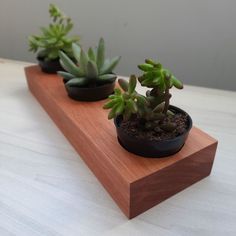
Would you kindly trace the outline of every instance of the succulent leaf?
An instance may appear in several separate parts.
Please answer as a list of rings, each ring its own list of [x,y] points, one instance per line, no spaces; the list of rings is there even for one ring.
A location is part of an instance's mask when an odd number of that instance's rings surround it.
[[[159,113],[163,112],[165,104],[165,102],[161,102],[163,103],[157,105],[153,110],[154,113]]]
[[[85,50],[81,49],[80,56],[80,58],[79,65],[82,71],[86,74],[87,74],[87,69],[88,59],[89,61],[88,55],[83,51]]]
[[[137,104],[141,106],[145,106],[149,105],[149,103],[147,99],[146,100],[145,96],[141,95],[136,95],[137,103]]]
[[[117,95],[121,95],[122,93],[120,89],[119,88],[115,88],[114,90],[114,94]]]
[[[94,61],[90,61],[90,59],[87,64],[87,77],[91,79],[96,79],[98,76],[98,70],[97,66]]]
[[[74,43],[72,45],[73,54],[77,62],[81,61],[80,60],[80,57],[81,49],[79,45]]]
[[[151,59],[145,59],[145,63],[155,66],[157,64]]]
[[[60,62],[61,66],[67,71],[72,74],[76,76],[81,76],[83,75],[81,71],[74,63],[64,52],[60,51],[59,50]]]
[[[104,40],[105,39],[101,38],[98,45],[97,54],[97,65],[99,72],[104,63],[105,55],[105,45]]]
[[[165,131],[170,132],[176,129],[176,124],[172,122],[168,122],[170,123],[164,124],[160,126],[162,130],[163,129]]]
[[[119,105],[120,104],[116,104],[115,107],[114,105],[108,115],[108,119],[112,119],[116,117],[116,110]]]
[[[149,71],[153,70],[153,65],[145,63],[146,64],[142,64],[138,65],[138,68],[141,70],[146,72]]]
[[[117,77],[115,74],[107,74],[103,75],[100,75],[98,78],[99,81],[102,82],[114,82]]]
[[[100,74],[103,74],[112,73],[112,72],[119,62],[121,58],[122,57],[117,56],[119,57],[115,57],[110,60],[111,61],[106,60],[106,61],[100,70]]]
[[[73,78],[75,78],[75,76],[74,75],[67,72],[61,71],[59,71],[56,73],[65,79],[69,80]]]
[[[129,110],[130,108],[131,113],[137,113],[138,109],[137,104],[131,99],[127,100],[126,103]]]
[[[88,55],[89,59],[95,62],[96,62],[96,57],[94,52],[92,48],[90,47],[88,51]]]
[[[136,76],[135,75],[131,75],[129,80],[128,93],[131,94],[135,91],[136,86],[137,82]]]
[[[175,78],[177,77],[172,76],[171,79],[173,84],[176,88],[181,89],[183,88],[183,86],[182,82],[177,79]]]
[[[129,87],[129,84],[126,80],[122,79],[118,79],[118,82],[120,86],[123,90],[123,91],[127,92]]]
[[[172,116],[174,116],[174,113],[172,111],[168,110],[167,113],[167,115]]]
[[[107,103],[102,107],[105,109],[109,109],[113,107],[117,102],[118,99],[116,98],[114,99],[113,99]],[[110,97],[109,96],[109,98],[110,98]]]
[[[85,86],[89,82],[87,78],[74,78],[70,80],[66,83],[66,86],[73,87],[78,87]]]
[[[124,109],[124,105],[123,101],[121,102],[120,102],[118,106],[116,108],[115,112],[115,116],[118,116],[123,113]]]

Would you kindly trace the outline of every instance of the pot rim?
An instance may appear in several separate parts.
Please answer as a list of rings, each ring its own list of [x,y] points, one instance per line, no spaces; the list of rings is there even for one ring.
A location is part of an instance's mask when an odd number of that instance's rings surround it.
[[[116,83],[116,80],[112,82],[105,83],[98,86],[92,87],[81,87],[73,86],[69,87],[71,86],[66,86],[65,82],[64,81],[63,79],[64,87],[65,85],[66,89],[76,89],[82,91],[82,90],[85,91],[98,89],[111,86],[112,85]]]
[[[55,62],[59,62],[59,57],[55,59],[46,61],[45,62],[44,57],[37,56],[36,59],[39,61],[46,63]]]
[[[169,108],[171,109],[187,115],[188,121],[188,126],[186,130],[182,134],[175,137],[171,139],[161,140],[150,140],[143,138],[138,138],[134,136],[130,135],[130,133],[124,133],[128,136],[133,139],[141,141],[150,143],[151,144],[160,144],[168,142],[174,142],[174,141],[179,139],[191,130],[192,126],[192,119],[190,115],[186,112],[180,108],[172,105],[170,105]],[[116,127],[116,129],[121,129],[118,123],[119,120],[122,119],[122,114],[114,119],[114,123]]]

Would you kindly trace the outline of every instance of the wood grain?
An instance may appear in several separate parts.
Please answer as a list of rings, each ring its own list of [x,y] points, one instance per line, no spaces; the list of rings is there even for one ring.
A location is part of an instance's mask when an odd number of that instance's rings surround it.
[[[115,128],[112,121],[107,121],[107,112],[101,108],[105,101],[95,102],[80,102],[74,101],[68,98],[61,79],[55,75],[51,75],[43,74],[37,66],[32,66],[25,69],[28,85],[30,90],[38,100],[64,134],[75,148],[86,163],[129,219],[145,211],[153,206],[210,174],[216,150],[217,141],[202,131],[195,127],[191,131],[184,147],[180,152],[170,157],[159,159],[150,159],[139,157],[124,150],[118,143],[116,137]]]

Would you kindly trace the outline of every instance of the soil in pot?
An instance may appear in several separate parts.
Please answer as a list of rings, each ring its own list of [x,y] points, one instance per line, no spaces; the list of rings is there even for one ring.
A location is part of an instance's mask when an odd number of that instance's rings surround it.
[[[42,71],[46,73],[51,73],[49,74],[57,73],[57,71],[64,71],[64,70],[60,64],[59,59],[57,59],[49,61],[45,61],[44,58],[38,57],[37,58],[38,61]]]
[[[75,100],[80,101],[97,101],[105,99],[114,92],[115,82],[115,81],[111,83],[101,84],[96,84],[89,87],[75,87],[65,86],[66,89],[69,97]],[[65,84],[65,79],[64,82]]]
[[[145,125],[141,120],[134,116],[128,121],[123,121],[122,117],[116,117],[115,123],[117,130],[118,139],[121,145],[126,149],[131,152],[141,156],[148,157],[162,157],[171,155],[179,151],[183,146],[190,130],[192,126],[192,122],[191,118],[187,113],[180,109],[171,105],[170,108],[175,114],[171,117],[166,118],[161,121],[153,121]],[[174,123],[177,127],[173,130],[163,130],[162,127],[168,125],[166,124],[170,122]]]

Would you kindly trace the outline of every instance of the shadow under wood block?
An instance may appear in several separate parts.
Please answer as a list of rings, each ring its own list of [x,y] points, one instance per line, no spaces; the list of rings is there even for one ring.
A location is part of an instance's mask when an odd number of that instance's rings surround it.
[[[209,175],[211,171],[217,146],[217,141],[196,127],[193,127],[185,144],[181,151],[174,155],[169,157],[158,159],[150,159],[137,156],[128,152],[121,147],[117,140],[115,128],[113,122],[107,120],[107,111],[102,109],[105,100],[97,102],[79,102],[72,100],[68,97],[61,78],[56,75],[43,74],[38,66],[30,66],[25,69],[29,89],[78,152],[81,157],[96,176],[127,217],[132,218],[161,202],[205,177]]]

